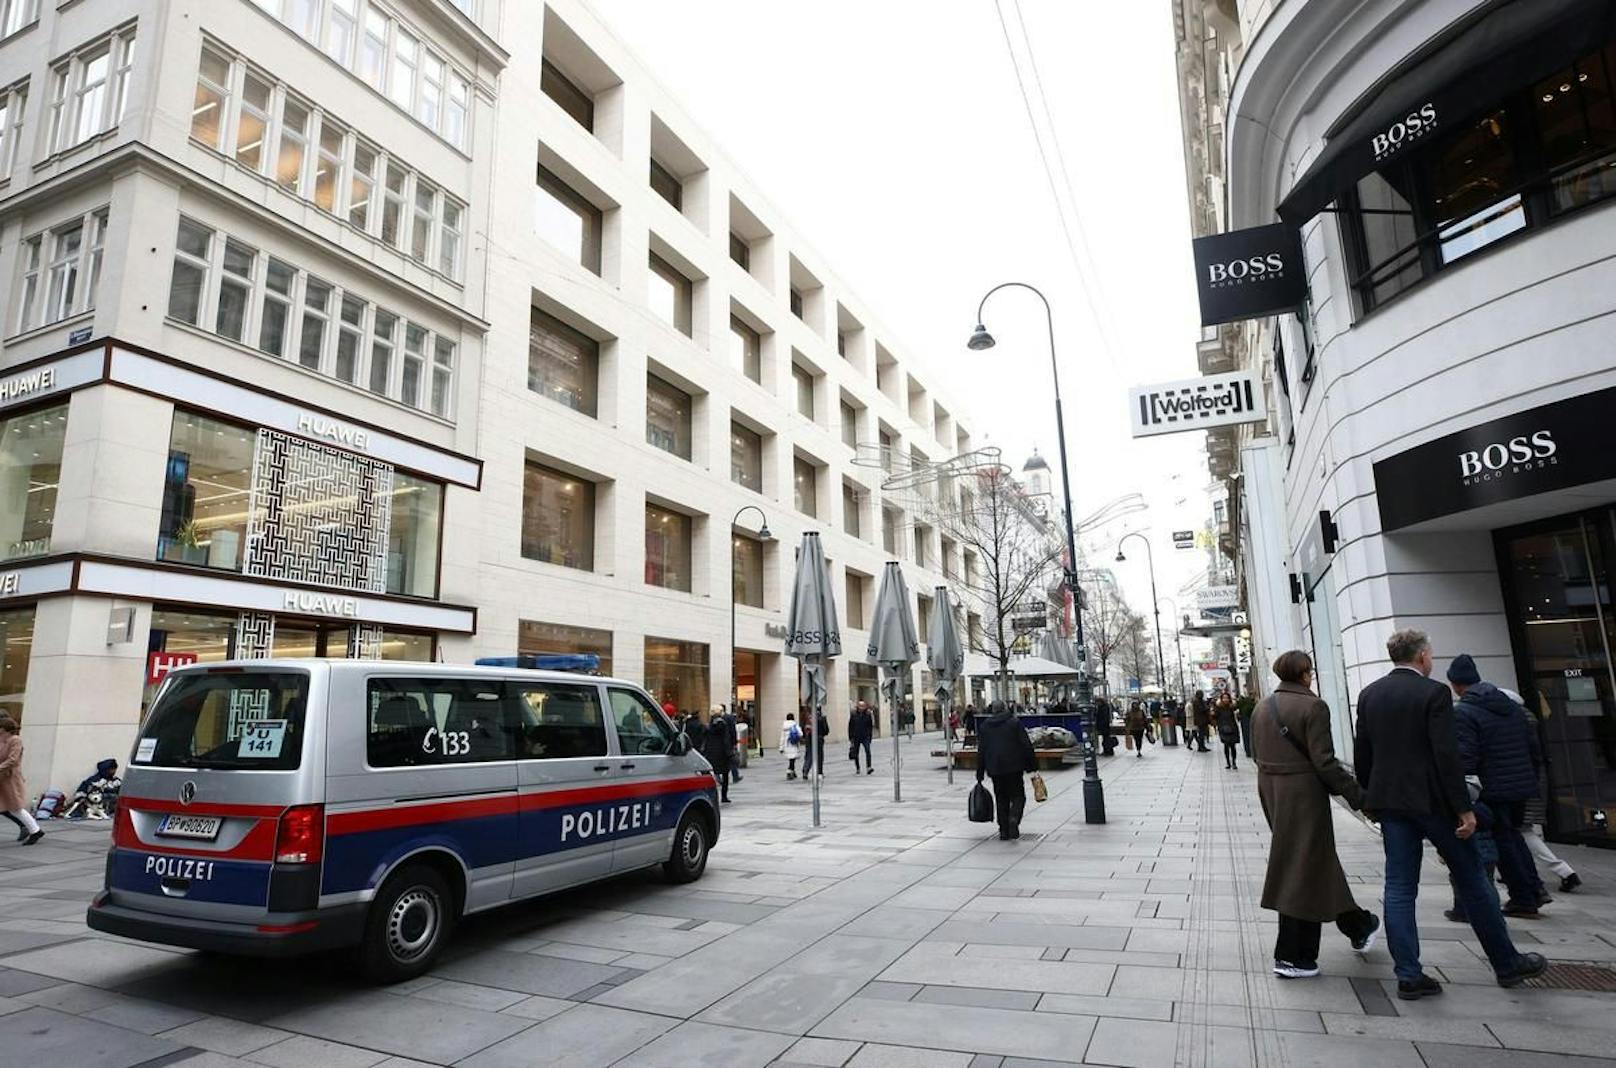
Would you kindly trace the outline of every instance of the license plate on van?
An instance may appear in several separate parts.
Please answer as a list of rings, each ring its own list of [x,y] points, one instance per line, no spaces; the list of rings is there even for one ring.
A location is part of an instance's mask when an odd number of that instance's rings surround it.
[[[165,815],[157,831],[160,836],[204,840],[211,841],[217,838],[223,818],[215,816],[200,816],[176,814]]]

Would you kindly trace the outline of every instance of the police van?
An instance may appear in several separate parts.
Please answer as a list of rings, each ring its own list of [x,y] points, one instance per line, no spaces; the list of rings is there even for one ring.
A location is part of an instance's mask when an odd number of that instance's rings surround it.
[[[148,941],[234,953],[280,956],[355,945],[365,973],[380,982],[407,979],[428,970],[460,916],[630,871],[658,866],[676,883],[700,878],[721,826],[712,769],[640,687],[620,680],[513,666],[472,667],[365,660],[243,660],[176,670],[165,679],[143,723],[125,774],[102,891],[92,901],[86,920],[96,930]]]

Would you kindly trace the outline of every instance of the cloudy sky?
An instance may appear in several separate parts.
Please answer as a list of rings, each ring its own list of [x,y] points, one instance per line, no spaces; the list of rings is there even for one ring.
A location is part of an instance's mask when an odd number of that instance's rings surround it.
[[[1076,515],[1085,516],[1122,493],[1144,493],[1152,507],[1107,528],[1089,548],[1108,562],[1117,536],[1129,529],[1150,530],[1164,598],[1205,566],[1202,553],[1173,550],[1168,531],[1201,525],[1208,513],[1202,434],[1132,441],[1127,433],[1126,390],[1130,385],[1195,376],[1196,319],[1169,0],[998,0],[907,0],[592,0],[607,23],[911,351],[922,352],[971,403],[977,429],[1017,468],[1034,447],[1053,455],[1056,441],[1042,310],[1032,295],[1008,290],[995,297],[985,316],[1000,345],[985,354],[965,350],[979,298],[998,281],[1025,280],[1045,290],[1054,307]],[[1022,45],[1028,39],[1077,208],[1072,234],[1084,267],[1075,268],[1007,49],[1015,47],[1031,91],[1034,67]],[[1136,540],[1129,563],[1113,565],[1137,608],[1150,602],[1143,558]],[[1035,95],[1033,107],[1054,164],[1054,143]]]

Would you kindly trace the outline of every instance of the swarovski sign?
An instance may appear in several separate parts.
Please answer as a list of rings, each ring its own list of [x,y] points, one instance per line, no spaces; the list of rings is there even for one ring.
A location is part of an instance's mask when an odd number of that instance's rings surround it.
[[[1134,388],[1130,390],[1131,432],[1136,438],[1223,426],[1266,421],[1267,413],[1262,391],[1252,372],[1241,371]]]
[[[1208,326],[1289,311],[1299,306],[1307,296],[1306,271],[1298,230],[1285,224],[1272,224],[1194,239],[1193,248],[1202,326]]]

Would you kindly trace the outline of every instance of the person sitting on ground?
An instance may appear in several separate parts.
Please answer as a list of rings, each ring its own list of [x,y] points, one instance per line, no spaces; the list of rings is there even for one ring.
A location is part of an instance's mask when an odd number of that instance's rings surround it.
[[[72,798],[62,813],[64,819],[109,819],[116,808],[118,794],[121,789],[121,778],[118,774],[118,761],[108,758],[98,762],[95,772],[80,782]]]

